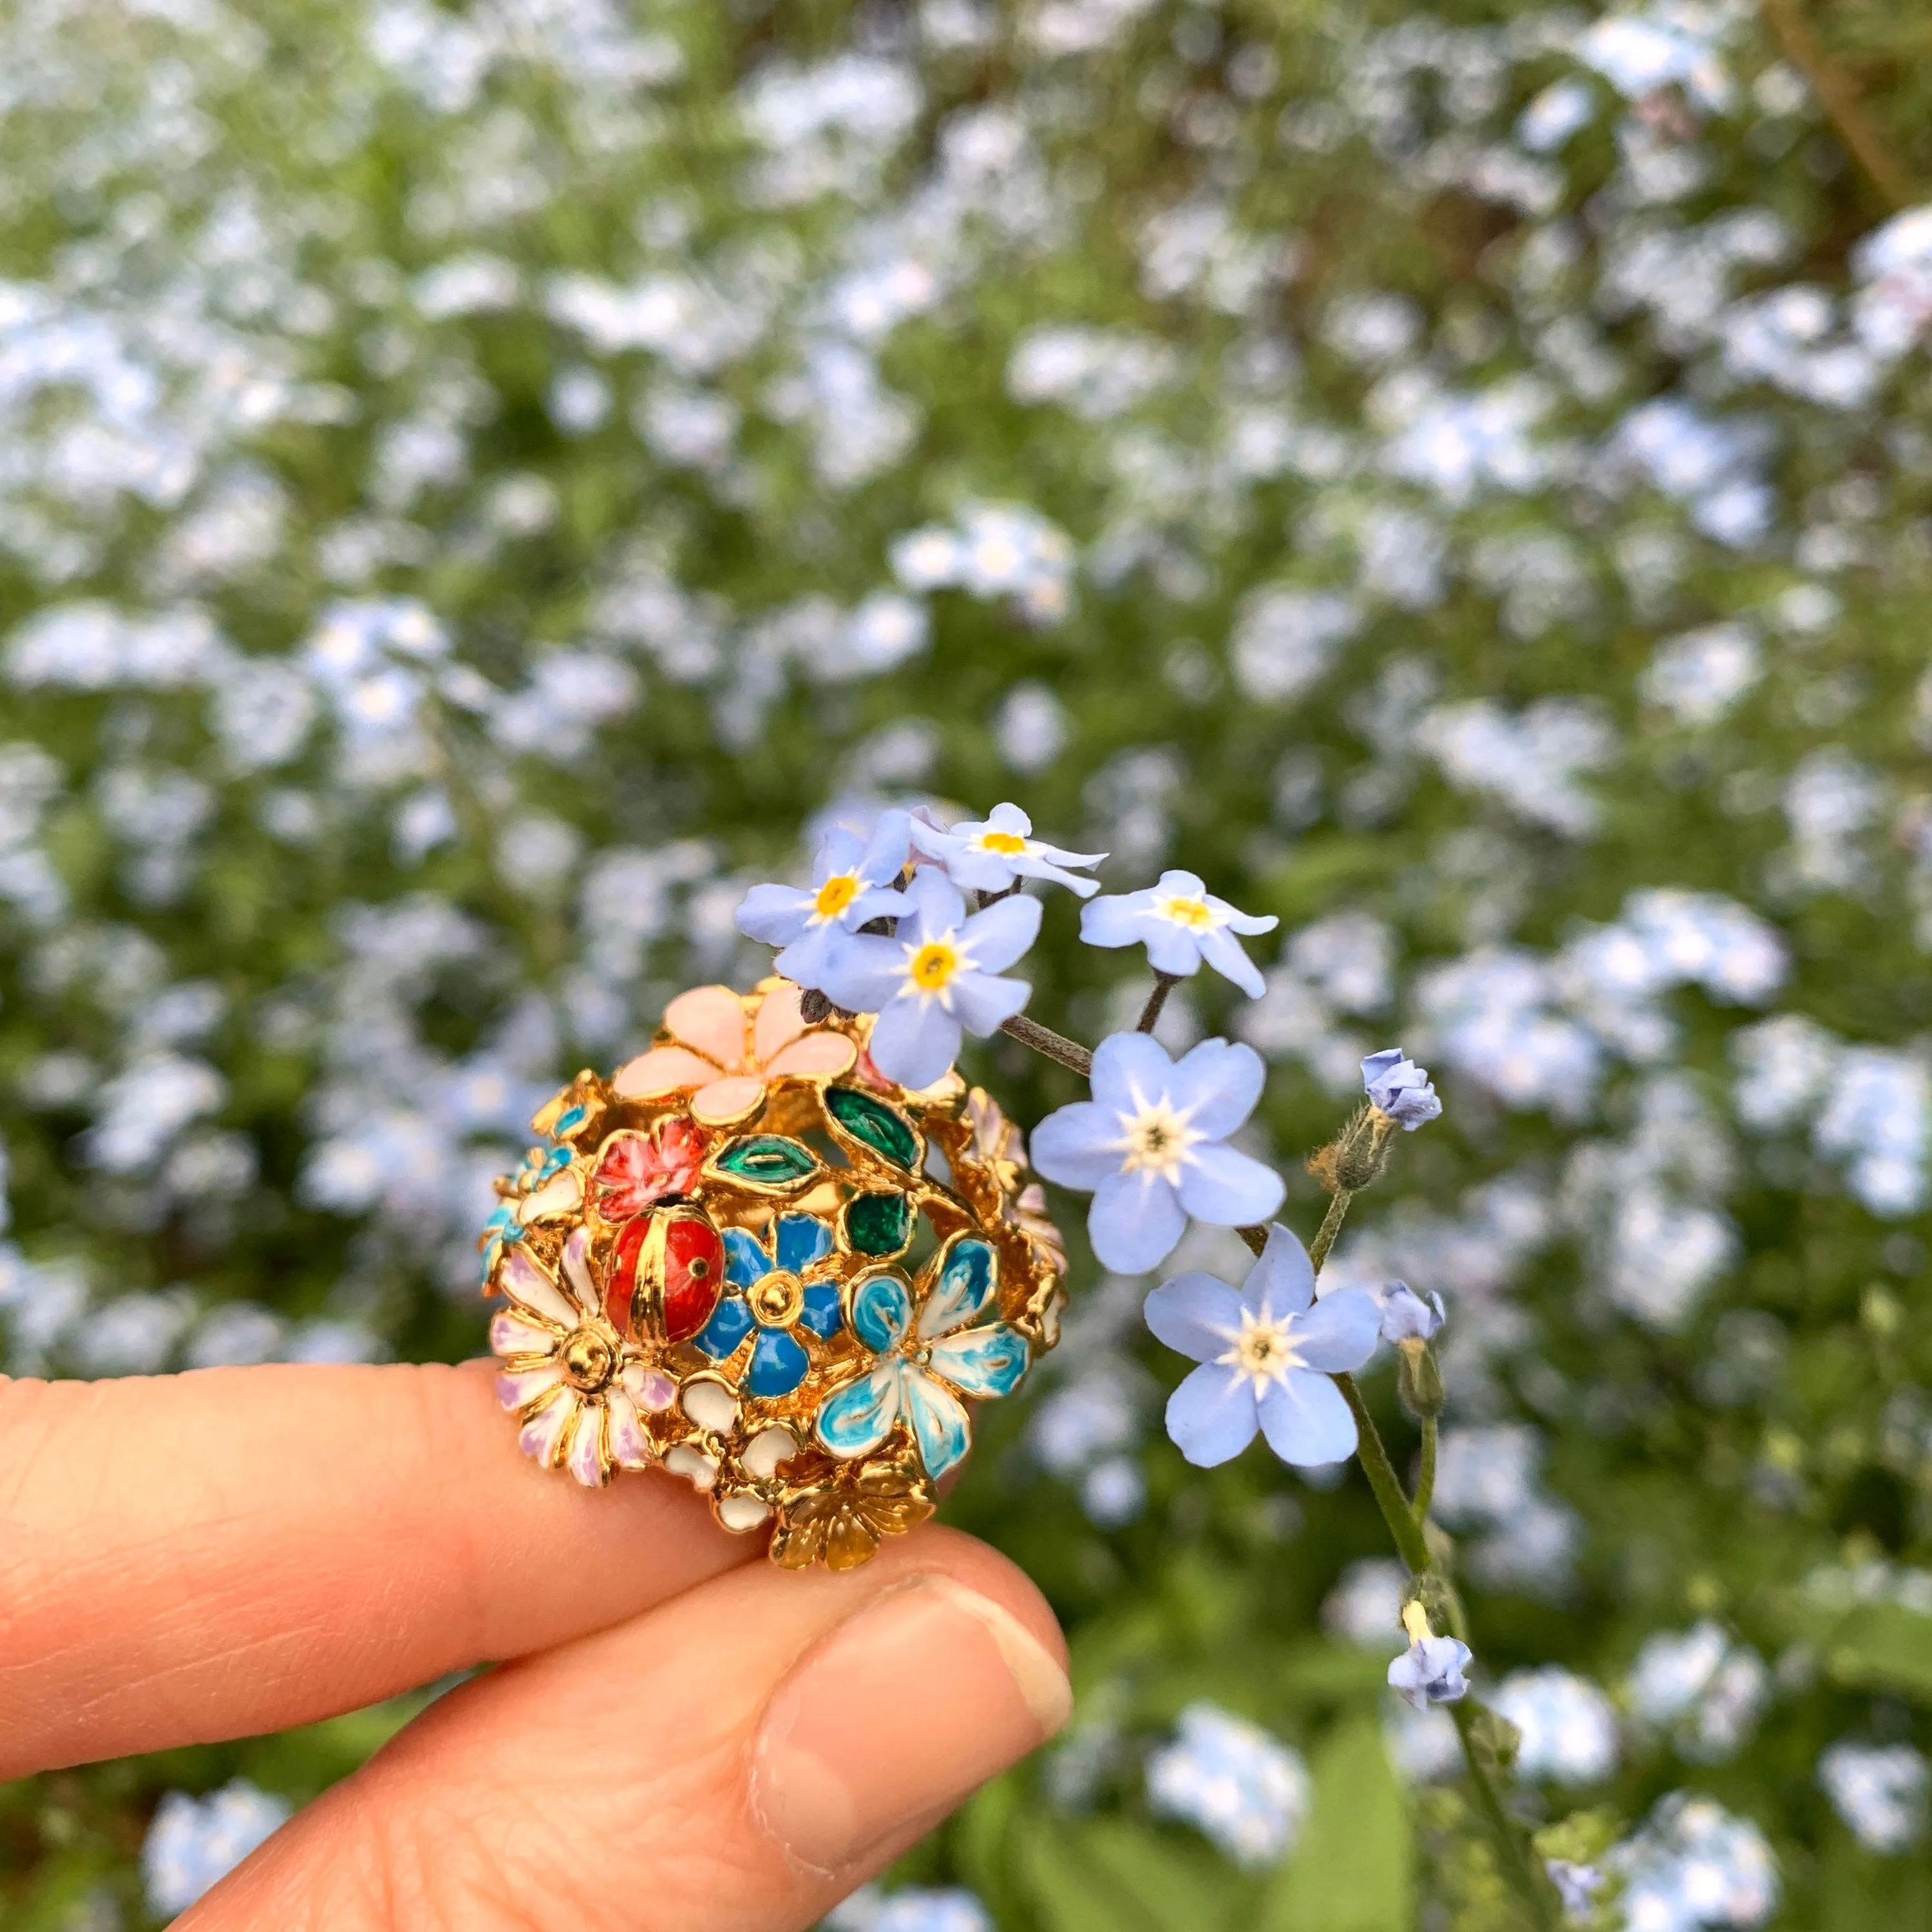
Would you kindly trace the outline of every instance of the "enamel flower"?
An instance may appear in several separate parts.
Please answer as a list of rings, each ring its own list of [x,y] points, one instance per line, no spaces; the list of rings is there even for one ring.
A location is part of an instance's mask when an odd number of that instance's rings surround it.
[[[1016,1330],[999,1320],[982,1321],[997,1302],[998,1260],[992,1245],[976,1238],[954,1237],[927,1270],[930,1286],[921,1299],[898,1274],[885,1270],[864,1277],[851,1292],[852,1331],[878,1359],[868,1373],[833,1394],[819,1409],[814,1427],[818,1441],[832,1456],[848,1461],[868,1456],[880,1447],[897,1424],[907,1425],[927,1474],[936,1480],[963,1459],[970,1442],[970,1424],[961,1398],[992,1399],[1006,1396],[1016,1386],[1029,1364],[1028,1344]]]
[[[727,1290],[696,1343],[716,1361],[726,1361],[755,1329],[756,1336],[740,1385],[748,1395],[766,1400],[788,1395],[803,1381],[811,1364],[800,1332],[826,1340],[844,1325],[839,1293],[835,1283],[802,1281],[804,1274],[832,1252],[835,1240],[830,1226],[812,1214],[786,1214],[776,1217],[770,1246],[746,1229],[728,1227],[723,1232]]]
[[[1026,953],[1036,934],[1041,916],[1039,901],[1022,896],[1004,899],[968,917],[956,886],[937,872],[922,870],[909,883],[896,937],[855,937],[830,993],[842,1006],[876,1015],[868,1051],[880,1071],[908,1088],[924,1089],[943,1076],[958,1056],[964,1030],[985,1037],[1024,1007],[1031,989],[1024,980],[997,976]]]
[[[1266,1246],[1238,1292],[1214,1276],[1196,1272],[1174,1277],[1153,1291],[1144,1308],[1147,1324],[1160,1341],[1199,1363],[1171,1396],[1166,1414],[1168,1432],[1188,1460],[1204,1468],[1226,1462],[1246,1448],[1259,1430],[1276,1456],[1291,1464],[1310,1467],[1342,1461],[1357,1447],[1356,1424],[1332,1376],[1360,1366],[1375,1349],[1380,1322],[1376,1304],[1363,1292],[1344,1289],[1316,1301],[1314,1274],[1306,1251],[1292,1232],[1276,1223],[1270,1228]]]
[[[1084,898],[1098,890],[1098,882],[1065,869],[1068,866],[1085,868],[1100,862],[1106,854],[1082,854],[1064,850],[1033,838],[1030,820],[1018,807],[1009,802],[997,805],[986,821],[963,821],[945,830],[915,816],[910,824],[912,844],[922,857],[936,863],[958,886],[986,893],[1003,892],[1024,878],[1058,881]]]
[[[769,1520],[779,1492],[778,1469],[800,1447],[791,1430],[774,1424],[748,1432],[739,1403],[724,1382],[706,1374],[688,1379],[676,1396],[678,1406],[695,1432],[664,1453],[664,1467],[712,1499],[714,1515],[723,1526],[736,1534],[749,1532]]]
[[[618,1469],[650,1467],[656,1455],[641,1418],[669,1410],[676,1398],[676,1386],[669,1376],[636,1358],[604,1314],[604,1297],[590,1274],[588,1230],[579,1225],[563,1245],[560,1276],[554,1276],[537,1262],[526,1244],[508,1250],[499,1284],[512,1305],[496,1314],[490,1327],[491,1349],[503,1360],[496,1387],[503,1407],[520,1413],[522,1452],[548,1467],[565,1467],[585,1486],[600,1486]]]
[[[686,1119],[674,1114],[660,1120],[649,1132],[625,1132],[613,1135],[602,1150],[591,1178],[590,1195],[599,1213],[608,1222],[639,1215],[662,1200],[691,1193],[697,1184],[711,1137]]]
[[[1264,1065],[1253,1048],[1215,1038],[1197,1045],[1177,1064],[1150,1035],[1132,1031],[1111,1036],[1095,1052],[1090,1077],[1092,1100],[1059,1108],[1033,1131],[1033,1165],[1048,1180],[1094,1195],[1088,1223],[1094,1252],[1106,1267],[1122,1274],[1140,1273],[1158,1265],[1178,1241],[1189,1216],[1215,1225],[1244,1226],[1264,1221],[1280,1208],[1285,1190],[1280,1178],[1263,1164],[1227,1145],[1227,1138],[1243,1126],[1261,1095]]]
[[[1082,909],[1081,933],[1084,942],[1099,947],[1114,948],[1144,944],[1150,964],[1162,974],[1192,976],[1204,962],[1253,998],[1261,995],[1265,982],[1234,935],[1265,934],[1279,924],[1276,918],[1246,914],[1223,900],[1208,893],[1198,875],[1171,869],[1154,886],[1132,893],[1096,898]]]
[[[775,963],[778,972],[802,986],[824,990],[844,938],[874,918],[896,914],[901,908],[898,893],[892,890],[908,858],[910,820],[906,812],[892,809],[882,814],[868,841],[843,826],[832,828],[822,840],[814,860],[812,886],[804,889],[773,884],[754,885],[737,908],[737,924],[748,937],[784,949]]]
[[[712,1125],[728,1125],[746,1119],[762,1101],[768,1082],[785,1076],[836,1076],[850,1070],[857,1052],[853,1041],[839,1032],[809,1030],[802,1016],[799,987],[788,982],[774,986],[759,1001],[754,1016],[748,1016],[741,997],[722,985],[698,988],[674,999],[665,1010],[664,1026],[672,1042],[653,1048],[618,1070],[612,1089],[622,1100],[658,1100],[688,1090],[690,1112],[696,1119]]]

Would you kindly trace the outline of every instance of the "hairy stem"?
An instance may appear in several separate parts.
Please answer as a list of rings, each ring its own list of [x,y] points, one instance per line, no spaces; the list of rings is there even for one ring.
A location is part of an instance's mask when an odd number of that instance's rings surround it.
[[[1012,1017],[1002,1022],[1001,1030],[1027,1046],[1083,1076],[1090,1076],[1093,1056],[1088,1048],[1022,1015]]]
[[[1419,1575],[1430,1572],[1434,1567],[1420,1520],[1413,1512],[1373,1420],[1352,1376],[1343,1372],[1332,1377],[1349,1407],[1358,1432],[1358,1456],[1400,1556],[1412,1572]]]
[[[1352,1191],[1339,1188],[1331,1197],[1329,1206],[1309,1251],[1312,1268],[1318,1274],[1324,1263],[1348,1212],[1353,1198]]]
[[[1412,1510],[1418,1525],[1426,1523],[1435,1486],[1438,1450],[1438,1426],[1436,1418],[1428,1416],[1421,1421],[1420,1466]]]
[[[1156,969],[1155,982],[1137,1024],[1137,1030],[1144,1033],[1152,1033],[1163,1009],[1169,993],[1180,976]]]

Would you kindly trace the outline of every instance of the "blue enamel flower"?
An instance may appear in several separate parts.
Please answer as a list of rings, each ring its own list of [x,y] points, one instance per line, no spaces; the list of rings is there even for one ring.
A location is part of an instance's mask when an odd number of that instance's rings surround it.
[[[1380,1312],[1370,1295],[1346,1288],[1315,1300],[1315,1277],[1307,1252],[1294,1233],[1278,1224],[1270,1226],[1266,1246],[1239,1292],[1206,1273],[1186,1274],[1164,1282],[1149,1296],[1144,1310],[1148,1325],[1160,1341],[1201,1364],[1174,1391],[1166,1410],[1167,1431],[1189,1461],[1207,1468],[1228,1461],[1246,1448],[1259,1430],[1276,1455],[1286,1462],[1310,1467],[1340,1462],[1357,1448],[1357,1428],[1346,1402],[1330,1377],[1366,1363],[1377,1343]]]
[[[1095,1253],[1106,1268],[1127,1274],[1156,1268],[1178,1242],[1189,1216],[1214,1225],[1244,1226],[1263,1222],[1280,1208],[1285,1189],[1281,1178],[1260,1162],[1227,1145],[1227,1138],[1242,1126],[1260,1096],[1265,1071],[1252,1048],[1216,1039],[1198,1043],[1177,1064],[1150,1034],[1130,1031],[1109,1036],[1095,1052],[1090,1076],[1091,1100],[1062,1107],[1042,1122],[1030,1138],[1034,1167],[1048,1180],[1094,1194],[1088,1226]]]
[[[853,1293],[852,1331],[878,1358],[869,1373],[831,1395],[820,1409],[815,1426],[818,1441],[835,1456],[854,1460],[877,1450],[899,1422],[909,1428],[927,1472],[936,1480],[960,1462],[970,1444],[970,1424],[961,1396],[983,1400],[1004,1396],[1016,1387],[1029,1364],[1028,1345],[1017,1331],[1000,1320],[982,1321],[997,1301],[998,1262],[994,1250],[982,1239],[956,1236],[927,1270],[930,1286],[920,1300],[902,1276],[884,1270],[865,1279]]]
[[[745,1228],[724,1230],[726,1292],[696,1342],[697,1347],[720,1361],[734,1354],[748,1334],[758,1331],[741,1384],[744,1394],[764,1400],[788,1395],[802,1383],[811,1366],[801,1333],[828,1340],[844,1325],[838,1290],[833,1283],[802,1282],[802,1273],[832,1252],[834,1237],[827,1225],[812,1215],[794,1214],[777,1216],[770,1246]]]
[[[1161,973],[1180,976],[1193,976],[1204,962],[1254,998],[1264,992],[1264,980],[1235,936],[1267,933],[1278,924],[1276,916],[1249,915],[1207,891],[1198,875],[1173,869],[1163,874],[1156,886],[1127,894],[1102,896],[1082,908],[1081,936],[1084,943],[1105,949],[1144,944],[1150,964]]]

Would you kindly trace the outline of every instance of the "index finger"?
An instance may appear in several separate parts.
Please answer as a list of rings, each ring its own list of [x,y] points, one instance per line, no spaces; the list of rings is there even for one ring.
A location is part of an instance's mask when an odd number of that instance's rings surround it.
[[[686,1485],[652,1473],[590,1492],[524,1459],[491,1393],[490,1364],[460,1366],[260,1366],[91,1383],[0,1382],[0,1780],[39,1769],[292,1726],[377,1701],[466,1666],[526,1654],[610,1625],[759,1553],[760,1539],[727,1536]]]

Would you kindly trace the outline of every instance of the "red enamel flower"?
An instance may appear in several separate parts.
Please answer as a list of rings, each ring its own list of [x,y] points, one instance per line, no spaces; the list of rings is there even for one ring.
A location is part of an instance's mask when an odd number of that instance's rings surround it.
[[[710,1137],[687,1119],[674,1117],[662,1120],[649,1132],[623,1132],[613,1136],[604,1148],[591,1180],[598,1210],[607,1221],[636,1216],[668,1196],[692,1193],[697,1184]]]

